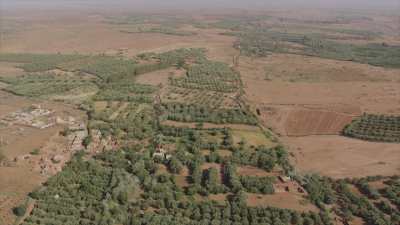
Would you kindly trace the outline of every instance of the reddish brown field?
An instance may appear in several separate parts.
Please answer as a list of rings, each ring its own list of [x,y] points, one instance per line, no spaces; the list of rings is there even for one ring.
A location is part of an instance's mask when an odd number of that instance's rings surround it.
[[[250,206],[267,206],[283,208],[297,210],[306,212],[313,211],[317,212],[319,210],[315,206],[305,201],[302,195],[286,192],[276,193],[272,195],[264,195],[247,193],[247,204]]]
[[[285,123],[285,128],[287,136],[298,136],[317,135],[326,134],[324,135],[333,134],[340,134],[344,127],[352,121],[355,117],[347,114],[343,114],[330,111],[304,110],[298,110],[290,112],[287,119]]]

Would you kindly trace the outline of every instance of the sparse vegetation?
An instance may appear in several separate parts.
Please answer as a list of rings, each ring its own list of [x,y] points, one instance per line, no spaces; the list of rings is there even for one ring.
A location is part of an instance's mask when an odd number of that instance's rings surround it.
[[[75,54],[76,55],[53,54],[40,54],[10,53],[2,53],[0,56],[0,61],[7,62],[12,62],[23,63],[21,68],[28,72],[39,72],[51,70],[56,69],[58,65],[72,61],[81,60],[86,57],[81,55]]]
[[[324,39],[317,35],[308,35],[292,33],[285,33],[257,30],[238,34],[239,41],[235,44],[236,48],[240,48],[241,52],[248,55],[265,56],[269,55],[272,53],[286,53],[304,55],[339,60],[352,61],[369,64],[376,66],[390,67],[399,68],[400,46],[391,46],[385,43],[379,44],[374,43],[368,44],[354,44],[342,43],[328,39]]]
[[[166,16],[161,16],[155,15],[151,16],[141,15],[128,15],[130,16],[113,17],[109,17],[106,22],[120,27],[120,31],[126,33],[157,33],[169,35],[182,36],[189,36],[196,35],[196,32],[186,31],[181,28],[182,26],[191,22],[189,18],[181,18]]]

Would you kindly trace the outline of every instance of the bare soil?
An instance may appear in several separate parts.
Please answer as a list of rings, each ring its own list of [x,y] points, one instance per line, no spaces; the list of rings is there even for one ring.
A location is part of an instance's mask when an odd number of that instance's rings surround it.
[[[26,73],[21,69],[16,67],[19,65],[16,63],[0,62],[0,77],[15,77],[20,76],[24,74]]]
[[[189,186],[189,182],[188,181],[190,173],[189,174],[189,169],[187,167],[183,167],[182,171],[179,173],[181,174],[175,175],[176,183],[179,187],[184,188],[182,187],[187,187]]]
[[[171,77],[180,77],[184,75],[185,71],[186,70],[178,70],[174,68],[170,68],[166,69],[140,75],[135,78],[136,82],[143,84],[147,84],[156,86],[160,86],[160,85],[164,86],[168,84],[168,78]]]
[[[329,111],[305,110],[298,110],[290,112],[287,119],[285,123],[285,128],[287,136],[305,136],[309,135],[332,134],[340,134],[345,126],[349,124],[355,117],[351,115],[345,114]]]
[[[216,152],[217,152],[219,156],[226,157],[228,157],[232,155],[232,151],[226,150],[220,149],[222,150],[216,150]],[[201,153],[206,156],[210,154],[211,151],[209,150],[202,150]]]
[[[290,148],[291,153],[294,154],[293,164],[303,173],[318,173],[335,178],[356,177],[361,177],[377,175],[390,176],[400,173],[399,157],[400,158],[399,144],[381,143],[370,142],[334,135],[317,135],[319,136],[296,137],[286,137],[282,139]]]
[[[318,209],[313,205],[305,200],[302,195],[285,192],[280,193],[276,193],[271,195],[266,195],[247,193],[247,204],[250,206],[268,206],[296,210],[306,212],[311,211],[318,212]]]
[[[270,177],[279,175],[279,173],[277,172],[268,172],[262,169],[256,168],[258,167],[248,166],[239,166],[238,168],[237,166],[237,171],[238,175],[245,176],[250,176],[265,177],[270,176]]]

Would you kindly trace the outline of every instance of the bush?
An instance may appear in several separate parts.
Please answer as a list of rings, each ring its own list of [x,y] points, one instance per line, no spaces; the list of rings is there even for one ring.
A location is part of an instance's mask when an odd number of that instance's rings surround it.
[[[89,146],[92,141],[92,139],[91,135],[89,135],[85,137],[82,142],[82,145],[86,148]]]
[[[16,215],[18,217],[24,216],[26,212],[26,206],[24,205],[19,205],[21,206],[14,207],[12,211],[13,211],[14,215]]]
[[[29,153],[32,155],[39,155],[40,153],[40,149],[36,148]]]

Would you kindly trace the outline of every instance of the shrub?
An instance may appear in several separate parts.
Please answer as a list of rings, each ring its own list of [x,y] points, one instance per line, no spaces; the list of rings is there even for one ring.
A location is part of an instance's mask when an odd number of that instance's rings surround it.
[[[26,212],[26,206],[24,205],[19,205],[21,206],[14,207],[12,211],[13,211],[14,215],[16,215],[18,217],[24,216]]]
[[[32,155],[39,155],[40,153],[40,149],[36,148],[29,153]]]

